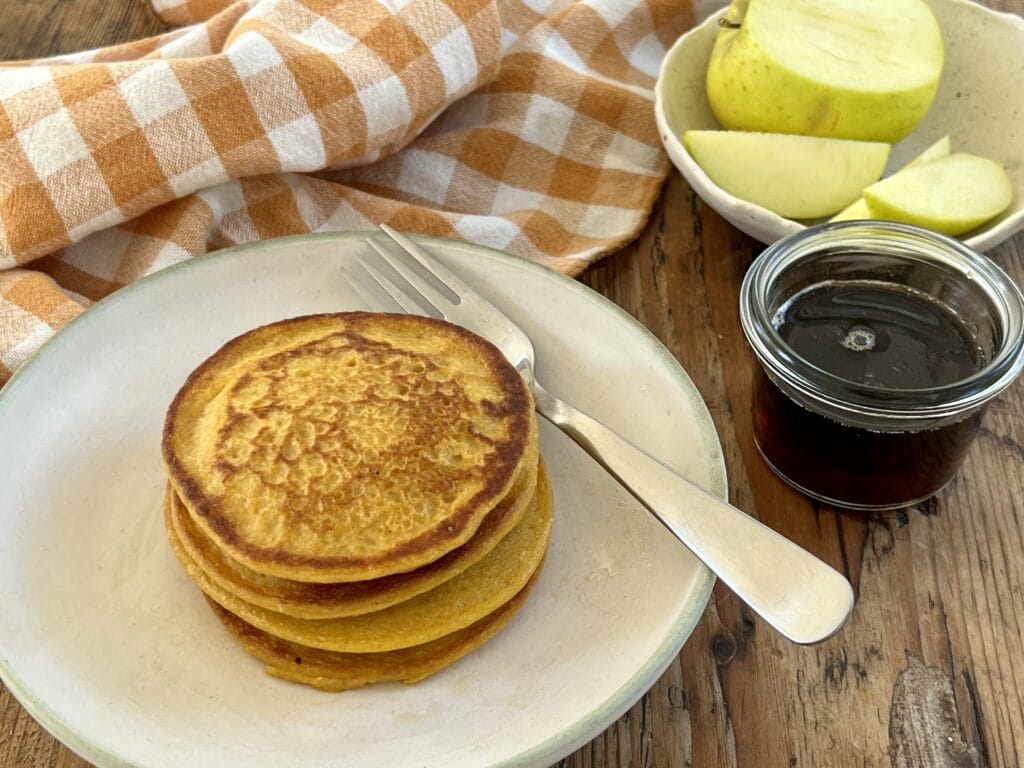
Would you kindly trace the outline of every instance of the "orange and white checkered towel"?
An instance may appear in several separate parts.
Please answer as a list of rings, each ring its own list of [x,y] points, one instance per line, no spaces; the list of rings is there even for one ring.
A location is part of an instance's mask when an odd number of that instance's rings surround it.
[[[165,21],[191,25],[148,40],[45,60],[0,66],[0,384],[52,334],[90,304],[119,287],[169,265],[227,245],[295,233],[368,229],[384,221],[402,230],[453,237],[507,250],[572,275],[638,234],[669,170],[654,124],[652,86],[666,47],[694,21],[689,0],[241,0],[152,0]]]

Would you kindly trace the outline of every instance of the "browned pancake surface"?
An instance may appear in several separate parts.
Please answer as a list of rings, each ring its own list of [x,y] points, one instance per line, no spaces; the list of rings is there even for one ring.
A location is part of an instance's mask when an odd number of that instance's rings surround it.
[[[544,558],[550,539],[553,520],[553,495],[542,460],[538,470],[537,488],[521,521],[481,560],[461,573],[431,589],[402,602],[372,613],[329,619],[303,619],[255,606],[221,587],[189,555],[178,536],[171,519],[170,504],[165,504],[165,522],[168,538],[178,559],[202,591],[230,612],[271,635],[306,646],[346,653],[378,653],[420,645],[452,633],[484,617],[506,602],[524,586]]]
[[[246,651],[263,662],[268,675],[329,691],[339,691],[357,688],[373,683],[397,681],[409,684],[417,682],[445,668],[485,643],[507,624],[524,604],[541,571],[539,566],[528,583],[510,600],[488,615],[469,626],[425,644],[383,653],[340,653],[311,648],[277,638],[247,623],[207,597],[208,604],[230,633],[235,636]]]
[[[295,580],[319,582],[362,581],[418,568],[467,542],[496,503],[507,494],[537,433],[532,400],[521,378],[494,346],[462,328],[429,318],[356,312],[296,318],[256,329],[226,344],[191,375],[171,405],[165,424],[163,452],[172,483],[196,524],[228,555],[259,573]]]
[[[316,583],[295,581],[261,574],[232,559],[220,550],[193,522],[173,491],[169,488],[170,517],[182,547],[208,577],[225,590],[254,605],[300,618],[322,619],[356,615],[377,611],[411,598],[436,586],[457,575],[480,560],[520,521],[531,500],[537,485],[537,466],[535,458],[532,465],[524,467],[511,491],[486,518],[469,541],[435,561],[415,570],[360,582]]]

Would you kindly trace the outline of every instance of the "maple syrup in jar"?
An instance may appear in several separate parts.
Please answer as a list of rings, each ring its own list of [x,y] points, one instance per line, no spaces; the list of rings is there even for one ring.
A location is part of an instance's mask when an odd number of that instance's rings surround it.
[[[887,222],[845,222],[816,226],[771,245],[752,265],[742,285],[740,306],[743,328],[761,365],[756,375],[752,408],[756,443],[766,461],[779,476],[806,494],[836,506],[857,509],[883,509],[916,503],[934,494],[954,476],[979,429],[985,404],[1007,387],[1024,367],[1024,297],[1010,278],[992,262],[953,239],[919,228]]]

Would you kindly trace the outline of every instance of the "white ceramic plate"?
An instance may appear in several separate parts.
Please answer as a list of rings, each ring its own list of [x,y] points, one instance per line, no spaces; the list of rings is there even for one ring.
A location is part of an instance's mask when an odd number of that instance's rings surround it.
[[[1014,187],[1014,198],[1008,211],[960,239],[981,253],[993,248],[1024,227],[1024,21],[1020,16],[992,11],[966,0],[926,0],[940,23],[945,50],[945,62],[938,92],[929,112],[913,133],[892,148],[887,174],[900,167],[944,135],[951,135],[952,149],[996,159],[1004,165]],[[721,129],[706,98],[705,76],[724,2],[700,0],[699,11],[710,14],[704,22],[680,38],[664,58],[656,87],[656,113],[661,139],[672,161],[695,191],[711,207],[740,230],[766,244],[805,228],[805,223],[781,217],[768,210],[735,197],[716,186],[683,148],[682,137],[690,129]]]
[[[704,610],[713,577],[580,450],[545,422],[541,448],[551,470],[556,499],[556,524],[545,570],[525,609],[494,640],[452,667],[412,688],[394,683],[333,695],[272,679],[229,638],[175,560],[163,536],[160,507],[163,477],[158,444],[165,407],[190,370],[226,340],[257,325],[299,314],[363,308],[338,271],[356,251],[370,253],[358,233],[282,238],[229,250],[172,268],[120,291],[85,313],[44,347],[0,392],[0,669],[3,680],[34,717],[78,753],[101,766],[216,768],[546,766],[596,736],[640,697],[674,658]],[[602,297],[573,281],[524,261],[466,244],[424,238],[427,248],[507,310],[537,341],[540,377],[554,393],[567,397],[720,495],[725,489],[724,465],[713,424],[696,389],[670,353],[634,320]]]

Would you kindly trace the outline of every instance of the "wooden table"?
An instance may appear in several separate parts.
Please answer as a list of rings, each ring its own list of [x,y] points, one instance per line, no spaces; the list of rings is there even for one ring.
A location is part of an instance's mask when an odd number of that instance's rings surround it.
[[[753,360],[738,325],[737,296],[742,274],[761,247],[700,203],[680,176],[673,174],[641,239],[592,268],[582,280],[640,318],[678,357],[707,401],[725,452],[731,501],[847,573],[857,592],[856,610],[841,634],[816,647],[797,647],[782,640],[720,584],[684,651],[641,702],[590,743],[558,765],[574,768],[761,766],[776,768],[803,766],[1018,766],[1024,764],[1024,441],[1024,380],[1019,381],[987,411],[982,432],[957,479],[938,497],[918,507],[883,514],[845,515],[806,500],[775,477],[761,460],[754,445],[749,414]],[[133,39],[162,31],[144,0],[4,0],[0,6],[0,59],[37,57]],[[89,765],[47,735],[0,685],[0,768],[82,768]],[[1024,284],[1024,233],[989,254]],[[992,7],[1024,13],[1024,0],[987,0]]]

